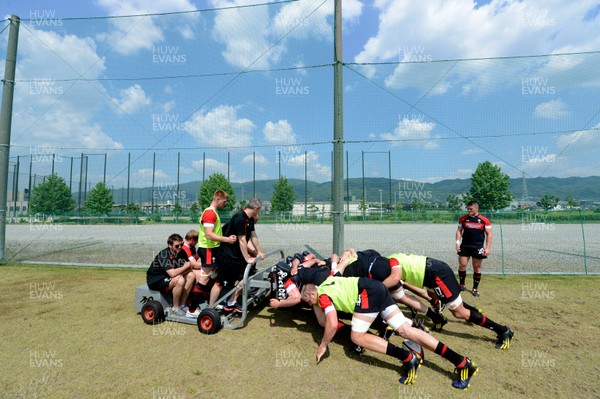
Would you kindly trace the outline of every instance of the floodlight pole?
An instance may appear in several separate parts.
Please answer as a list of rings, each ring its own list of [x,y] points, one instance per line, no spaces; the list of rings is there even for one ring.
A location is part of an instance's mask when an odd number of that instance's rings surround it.
[[[3,89],[1,106],[0,111],[0,261],[5,261],[6,220],[7,218],[7,198],[10,143],[13,99],[15,79],[17,49],[20,18],[15,15],[11,15],[9,19],[10,26],[7,49],[4,78],[2,82]]]
[[[334,130],[333,153],[333,191],[332,195],[333,203],[333,253],[341,254],[344,248],[344,216],[343,201],[344,189],[343,185],[344,179],[344,172],[343,168],[344,158],[343,110],[343,80],[342,27],[342,0],[335,0],[334,17],[335,21],[334,36]]]

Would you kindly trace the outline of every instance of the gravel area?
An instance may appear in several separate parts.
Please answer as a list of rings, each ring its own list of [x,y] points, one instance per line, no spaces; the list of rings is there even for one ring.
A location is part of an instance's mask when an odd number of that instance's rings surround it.
[[[177,232],[183,236],[189,230],[198,226],[181,224],[133,225],[24,225],[7,225],[6,260],[11,261],[143,267],[149,264],[157,252],[166,246],[166,239],[169,234]],[[494,224],[492,254],[484,263],[484,271],[488,273],[578,273],[600,273],[600,224],[571,224],[516,224],[499,226]],[[345,225],[345,246],[360,249],[373,248],[385,255],[395,252],[416,253],[443,260],[455,269],[457,262],[454,247],[455,224],[356,224]],[[331,224],[257,224],[257,232],[264,252],[280,249],[287,255],[304,250],[304,244],[308,244],[323,255],[330,255],[333,247]]]

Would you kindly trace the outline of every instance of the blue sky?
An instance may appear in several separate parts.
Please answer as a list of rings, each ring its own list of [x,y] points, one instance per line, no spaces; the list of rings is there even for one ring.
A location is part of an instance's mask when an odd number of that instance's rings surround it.
[[[120,188],[127,185],[127,157],[131,153],[131,186],[150,186],[155,152],[155,183],[167,187],[176,183],[177,157],[180,153],[180,182],[192,181],[216,171],[229,175],[233,182],[277,177],[279,172],[290,178],[304,178],[306,156],[309,179],[321,182],[331,180],[332,116],[333,0],[303,0],[255,7],[231,8],[256,3],[247,1],[138,0],[58,1],[9,1],[1,9],[3,16],[15,14],[23,18],[20,35],[10,157],[21,156],[20,181],[26,181],[31,158],[33,174],[49,174],[53,152],[57,172],[68,180],[73,156],[73,180],[78,180],[81,154],[88,154],[88,183],[103,179],[104,153],[107,157],[107,184]],[[388,177],[388,151],[392,159],[392,177],[431,182],[449,178],[469,178],[479,163],[489,159],[511,176],[598,176],[600,137],[600,77],[597,66],[600,62],[600,7],[598,1],[485,1],[345,0],[343,4],[344,107],[344,131],[350,177],[362,177],[362,153],[366,177]],[[211,11],[151,17],[71,20],[67,18],[166,13],[198,9]],[[8,29],[0,35],[0,52],[5,54]]]

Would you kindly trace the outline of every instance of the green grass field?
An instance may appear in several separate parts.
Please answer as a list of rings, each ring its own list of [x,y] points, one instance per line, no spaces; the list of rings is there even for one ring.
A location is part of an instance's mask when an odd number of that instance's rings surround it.
[[[398,383],[400,363],[387,356],[369,352],[359,356],[351,353],[349,336],[337,336],[329,347],[329,356],[317,366],[314,354],[322,333],[308,308],[274,310],[265,306],[253,309],[244,329],[228,330],[209,336],[199,334],[195,326],[167,322],[159,325],[146,325],[134,310],[134,288],[145,281],[145,271],[14,265],[1,265],[0,328],[2,335],[0,355],[2,398],[182,398],[203,397],[226,398],[454,398],[529,398],[533,397],[596,398],[600,396],[600,356],[595,339],[600,329],[597,307],[600,302],[600,277],[523,276],[511,277],[484,276],[479,299],[463,294],[465,301],[479,306],[493,320],[510,326],[516,334],[509,352],[494,349],[495,335],[481,328],[451,319],[444,331],[434,335],[455,350],[472,358],[480,368],[467,393],[451,388],[453,365],[428,351],[414,386],[403,386]],[[391,341],[400,345],[402,339],[396,335]]]

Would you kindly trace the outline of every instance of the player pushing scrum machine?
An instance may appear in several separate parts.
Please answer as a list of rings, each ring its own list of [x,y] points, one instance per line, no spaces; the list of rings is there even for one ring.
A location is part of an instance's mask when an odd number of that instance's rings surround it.
[[[404,316],[395,303],[388,290],[381,282],[372,279],[352,277],[330,277],[320,285],[306,284],[302,290],[302,299],[314,307],[319,324],[325,329],[316,354],[316,361],[320,362],[337,331],[338,319],[337,312],[340,311],[352,314],[351,339],[353,343],[379,353],[383,353],[396,358],[402,362],[402,376],[399,381],[403,384],[410,385],[415,381],[417,370],[422,361],[418,354],[393,344],[376,335],[370,334],[368,330],[379,314],[398,335],[417,343],[441,356],[456,366],[456,376],[451,385],[459,389],[468,389],[471,378],[478,372],[477,366],[468,358],[459,354],[429,334],[417,328],[412,327],[411,321]]]

